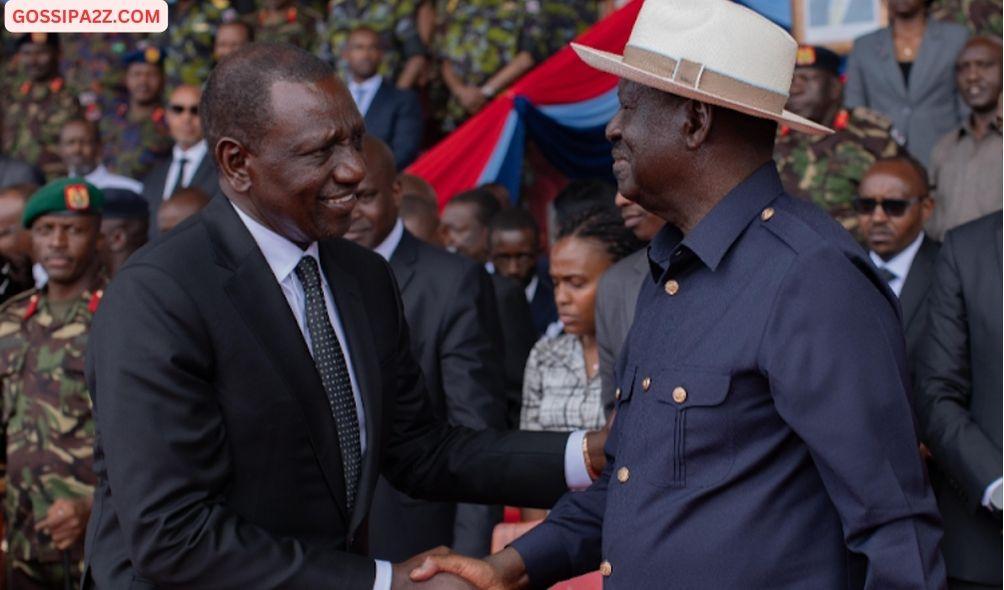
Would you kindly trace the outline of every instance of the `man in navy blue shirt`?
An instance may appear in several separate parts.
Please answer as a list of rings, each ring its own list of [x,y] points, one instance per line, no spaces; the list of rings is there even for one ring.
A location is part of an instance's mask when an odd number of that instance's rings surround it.
[[[588,491],[564,496],[543,523],[485,562],[454,556],[428,559],[412,576],[419,580],[438,570],[449,570],[484,588],[538,588],[598,568],[608,589],[667,588],[756,589],[943,588],[946,574],[939,550],[940,518],[921,462],[909,398],[903,336],[896,298],[852,238],[820,209],[787,195],[770,160],[777,121],[816,135],[830,131],[783,109],[795,58],[796,42],[769,21],[728,0],[664,0],[643,5],[623,56],[574,45],[587,64],[620,76],[620,110],[607,127],[620,193],[669,222],[649,246],[650,273],[641,287],[635,320],[616,367],[617,413],[607,445],[607,466]]]

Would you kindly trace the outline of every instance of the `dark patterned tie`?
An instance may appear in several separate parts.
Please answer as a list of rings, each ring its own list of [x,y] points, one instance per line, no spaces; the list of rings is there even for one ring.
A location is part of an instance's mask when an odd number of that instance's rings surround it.
[[[304,289],[306,300],[307,323],[313,350],[314,361],[319,373],[335,423],[341,452],[345,477],[347,506],[349,513],[353,509],[358,483],[361,463],[360,430],[349,373],[341,347],[329,319],[316,260],[310,256],[304,256],[294,270]]]
[[[878,274],[885,282],[890,283],[897,278],[897,275],[888,269],[889,268],[881,267],[877,269]]]
[[[187,162],[186,158],[182,158],[177,161],[179,162],[178,171],[175,179],[175,183],[172,188],[172,195],[181,189],[185,188],[183,180],[184,180],[184,175]]]

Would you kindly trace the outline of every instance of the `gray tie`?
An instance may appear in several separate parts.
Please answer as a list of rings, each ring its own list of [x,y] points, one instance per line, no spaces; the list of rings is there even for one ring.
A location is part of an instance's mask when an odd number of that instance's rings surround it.
[[[890,283],[897,278],[897,275],[885,267],[878,267],[877,271],[879,275],[885,282]]]
[[[335,423],[343,464],[348,512],[352,512],[357,491],[361,465],[360,430],[349,373],[341,347],[329,319],[316,260],[310,256],[304,256],[294,270],[304,289],[306,300],[307,323],[313,350],[314,361],[321,379]]]

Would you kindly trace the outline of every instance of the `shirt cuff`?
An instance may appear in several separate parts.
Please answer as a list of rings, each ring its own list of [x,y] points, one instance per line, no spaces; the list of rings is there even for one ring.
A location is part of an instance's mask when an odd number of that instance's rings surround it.
[[[999,478],[987,486],[981,500],[981,504],[988,509],[992,510],[996,509],[992,502],[992,498],[995,492],[1004,485],[1004,478]],[[567,471],[567,448],[566,450],[566,473]]]
[[[583,440],[588,431],[582,430],[571,432],[566,444],[564,459],[564,466],[566,485],[570,491],[580,491],[590,487],[592,481],[587,468],[582,450]]]
[[[375,560],[376,570],[376,574],[373,586],[373,590],[390,590],[391,588],[393,572],[392,567],[390,562],[382,560]]]

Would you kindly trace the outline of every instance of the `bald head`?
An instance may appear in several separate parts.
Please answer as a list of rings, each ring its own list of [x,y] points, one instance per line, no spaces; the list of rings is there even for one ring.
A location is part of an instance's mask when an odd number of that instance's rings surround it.
[[[204,139],[201,121],[198,111],[202,93],[200,88],[190,85],[182,84],[173,91],[169,98],[166,118],[170,134],[180,148],[185,151]]]
[[[209,203],[209,196],[199,188],[189,187],[177,191],[165,202],[160,207],[157,215],[158,231],[162,234],[169,231],[186,219],[197,213]]]
[[[427,201],[438,208],[438,198],[435,190],[429,182],[418,176],[406,173],[402,173],[398,176],[402,186],[403,194],[414,195]]]

